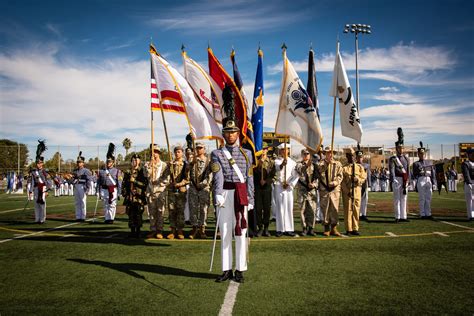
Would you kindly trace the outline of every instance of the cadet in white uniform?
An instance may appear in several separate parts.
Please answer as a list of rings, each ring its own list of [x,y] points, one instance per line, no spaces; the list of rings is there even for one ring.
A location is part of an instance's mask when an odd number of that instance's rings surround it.
[[[87,209],[86,210],[87,202],[87,193],[89,189],[89,185],[91,184],[92,176],[90,170],[84,167],[85,158],[81,156],[82,152],[80,150],[77,160],[77,169],[73,171],[74,197],[75,195],[75,209],[76,221],[85,221],[86,217]]]
[[[100,196],[103,201],[104,207],[104,211],[105,219],[104,223],[109,224],[113,224],[115,218],[116,210],[116,206],[118,198],[118,192],[121,192],[121,186],[123,178],[122,174],[120,170],[114,167],[115,159],[114,155],[115,145],[111,142],[108,147],[106,166],[99,171],[99,175],[97,185],[98,192],[100,192]]]
[[[432,219],[431,208],[432,189],[435,182],[434,177],[435,171],[433,165],[425,160],[425,149],[423,146],[422,142],[420,142],[420,148],[418,148],[418,154],[419,160],[413,164],[413,177],[416,181],[415,186],[417,191],[419,195],[419,214],[421,219]]]
[[[469,221],[474,221],[474,149],[470,149],[467,151],[469,159],[463,162],[461,167],[464,179],[464,188],[467,210],[467,217]]]
[[[390,181],[392,185],[393,193],[394,216],[396,222],[408,222],[407,215],[407,200],[408,182],[410,178],[409,169],[409,160],[403,153],[403,133],[401,128],[398,128],[397,132],[399,136],[399,140],[395,143],[397,152],[395,156],[390,157],[389,163],[390,175]]]
[[[278,146],[280,156],[275,159],[275,170],[276,170],[273,194],[275,202],[276,228],[276,236],[279,237],[284,234],[290,236],[297,236],[294,232],[293,205],[293,190],[298,182],[299,176],[296,169],[296,162],[288,156],[290,147],[290,145],[286,143],[286,150],[284,142]]]

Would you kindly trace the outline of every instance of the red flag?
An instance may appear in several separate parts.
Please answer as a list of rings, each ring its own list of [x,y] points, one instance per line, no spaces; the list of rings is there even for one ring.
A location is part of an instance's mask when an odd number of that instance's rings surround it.
[[[242,144],[246,138],[247,128],[247,118],[246,107],[242,97],[238,88],[233,79],[229,75],[214,55],[211,48],[208,48],[208,55],[209,73],[210,77],[214,80],[220,89],[223,90],[226,84],[230,86],[235,96],[235,109],[236,117],[238,121],[238,125],[241,131],[240,136],[240,143]]]

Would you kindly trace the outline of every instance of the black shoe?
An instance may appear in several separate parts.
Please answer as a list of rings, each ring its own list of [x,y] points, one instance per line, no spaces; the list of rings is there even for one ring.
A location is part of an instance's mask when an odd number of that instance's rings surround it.
[[[83,220],[79,219],[76,219],[75,222],[81,222]]]
[[[301,236],[306,236],[307,234],[307,229],[305,228],[304,227],[301,233]]]
[[[395,223],[399,223],[401,220],[399,219],[395,219]]]
[[[352,232],[351,231],[347,231],[346,230],[345,235],[350,236]]]
[[[268,228],[265,228],[263,234],[264,237],[271,237],[271,235],[269,231],[268,232]]]
[[[285,234],[288,236],[292,237],[296,237],[297,235],[293,232],[286,232]]]
[[[276,233],[276,237],[280,237],[284,234],[280,231],[277,231]]]
[[[189,225],[187,226],[191,225],[191,222],[190,221],[185,221],[185,225]]]
[[[233,278],[233,271],[231,270],[226,270],[228,271],[224,271],[223,274],[216,278],[215,282],[216,282],[220,283],[228,280]]]
[[[359,236],[361,234],[357,231],[353,231],[349,233],[351,233],[351,235]]]
[[[233,278],[233,281],[240,283],[244,283],[244,279],[243,272],[242,272],[238,270],[237,271],[236,269],[235,274]]]
[[[316,235],[312,227],[309,227],[307,234],[310,236],[315,236]]]
[[[257,236],[260,237],[263,235],[263,229],[261,228],[260,227],[257,233]]]
[[[368,221],[367,216],[360,216],[360,220],[363,221],[367,221],[367,219]]]
[[[400,222],[409,222],[409,220],[407,219],[400,219]]]
[[[427,218],[425,219],[432,220],[434,219],[432,215],[428,216],[425,217]]]

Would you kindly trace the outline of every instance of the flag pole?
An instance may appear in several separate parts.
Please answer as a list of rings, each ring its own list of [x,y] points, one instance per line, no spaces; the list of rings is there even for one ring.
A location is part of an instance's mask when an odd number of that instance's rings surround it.
[[[335,120],[336,106],[336,102],[338,91],[338,77],[339,71],[337,64],[335,65],[336,71],[336,91],[333,102],[333,115],[332,132],[331,147],[331,151],[333,151],[334,146],[334,142],[335,124]],[[338,61],[339,47],[339,40],[337,37],[336,55],[336,64]]]
[[[286,140],[285,138],[284,148],[285,152],[284,163],[285,161],[284,170],[284,185],[286,188],[287,182],[287,170],[286,166],[287,158],[287,147]],[[283,61],[283,65],[284,69],[283,70],[285,74],[286,62],[286,51],[287,47],[285,43],[283,43],[282,47]]]
[[[154,178],[154,142],[154,121],[153,108],[151,107],[152,99],[151,94],[150,97],[150,105],[151,119],[150,123],[151,131],[151,150],[150,155],[151,165],[151,169],[152,181]],[[152,38],[150,38],[150,47],[152,44]],[[157,94],[160,95],[161,94],[160,93],[157,88]],[[156,82],[156,77],[155,79],[155,84]],[[160,108],[161,106],[161,101],[160,103]],[[160,98],[160,96],[159,96],[159,100]]]

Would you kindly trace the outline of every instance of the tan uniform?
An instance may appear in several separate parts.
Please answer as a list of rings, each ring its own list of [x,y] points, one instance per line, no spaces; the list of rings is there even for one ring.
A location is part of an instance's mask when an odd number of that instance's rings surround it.
[[[340,187],[343,177],[343,169],[341,163],[338,161],[333,160],[329,163],[323,160],[318,163],[320,199],[321,210],[323,217],[323,224],[327,231],[327,226],[336,227],[338,223],[338,212],[340,193]]]
[[[212,177],[212,173],[209,166],[210,159],[206,157],[202,159],[197,157],[190,163],[189,170],[190,177],[189,194],[189,200],[190,218],[191,224],[195,227],[201,227],[201,231],[206,226],[207,214],[210,203],[210,185]]]
[[[301,221],[303,232],[307,229],[313,227],[315,222],[316,200],[315,196],[316,196],[317,177],[315,177],[315,169],[313,164],[310,160],[306,163],[302,161],[297,164],[297,171],[299,175],[299,179],[297,185],[297,200],[300,207],[300,213]]]
[[[166,202],[166,188],[169,182],[169,172],[166,172],[167,168],[167,163],[162,161],[153,164],[153,169],[151,163],[147,163],[145,166],[146,174],[149,180],[147,191],[147,197],[150,225],[150,229],[152,233],[161,233],[163,229],[163,220]]]
[[[183,159],[178,161],[174,160],[171,164],[168,165],[168,172],[172,172],[173,176],[171,176],[170,183],[168,186],[169,220],[172,233],[174,233],[176,228],[179,231],[183,229],[184,225],[184,210],[186,202],[186,191],[187,193],[186,185],[189,184],[189,165]],[[172,164],[172,168],[170,167]]]
[[[359,215],[361,199],[361,191],[362,185],[366,179],[367,175],[362,165],[357,163],[348,164],[343,167],[343,180],[341,184],[341,189],[342,193],[345,223],[346,232],[359,231]]]

